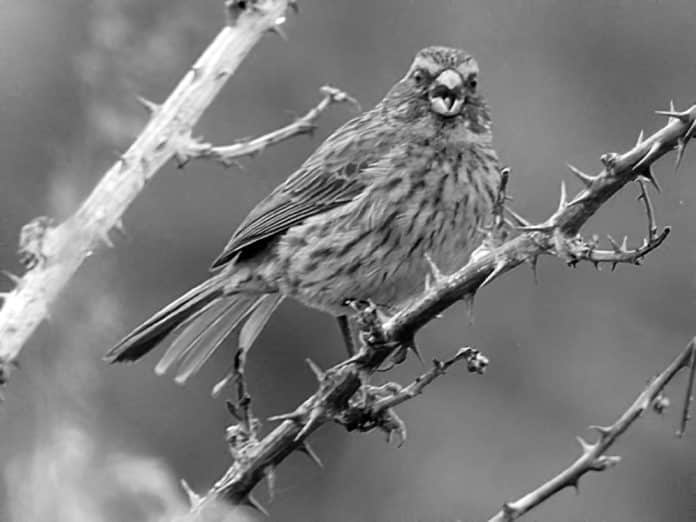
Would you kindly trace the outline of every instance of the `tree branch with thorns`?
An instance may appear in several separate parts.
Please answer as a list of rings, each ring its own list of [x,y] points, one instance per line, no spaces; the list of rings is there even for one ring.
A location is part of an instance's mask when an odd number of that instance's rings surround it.
[[[205,496],[199,496],[186,486],[192,505],[190,516],[195,519],[223,500],[263,509],[250,493],[265,478],[272,493],[278,464],[296,450],[305,453],[318,465],[322,463],[307,442],[310,435],[326,422],[337,422],[349,430],[365,431],[379,429],[403,443],[407,430],[394,408],[415,397],[457,363],[466,361],[468,372],[482,373],[488,364],[487,358],[473,348],[461,348],[448,361],[433,361],[433,366],[405,387],[395,383],[372,385],[369,378],[387,362],[402,360],[409,349],[416,351],[415,335],[426,324],[458,300],[473,303],[475,293],[505,273],[526,263],[535,267],[539,255],[554,255],[573,266],[583,261],[614,266],[620,263],[637,265],[669,236],[669,227],[659,231],[645,183],[660,189],[651,167],[661,156],[676,150],[676,168],[696,130],[696,106],[678,112],[671,104],[669,110],[658,112],[670,118],[664,127],[645,139],[642,131],[635,146],[623,154],[611,153],[602,155],[603,170],[593,176],[569,166],[584,188],[570,199],[564,182],[558,208],[543,224],[531,224],[508,207],[506,197],[507,171],[502,172],[498,198],[489,235],[468,264],[452,274],[444,274],[433,263],[423,296],[389,318],[382,318],[371,303],[353,303],[360,330],[360,352],[325,371],[307,361],[318,382],[317,391],[292,412],[269,419],[280,423],[267,434],[261,435],[261,421],[253,416],[242,359],[237,362],[237,398],[227,406],[237,422],[227,430],[227,439],[234,463]],[[287,8],[296,4],[288,0],[227,0],[228,26],[220,33],[163,104],[141,100],[150,112],[150,121],[129,149],[121,155],[77,212],[59,226],[42,216],[21,229],[20,256],[28,271],[21,277],[11,276],[16,288],[1,295],[5,302],[0,312],[0,385],[6,381],[20,351],[88,254],[99,244],[111,245],[109,231],[120,226],[122,214],[156,172],[172,157],[182,166],[192,158],[209,158],[230,166],[238,157],[254,154],[277,142],[312,130],[316,118],[332,103],[354,100],[339,90],[323,87],[323,100],[307,114],[283,128],[262,137],[217,147],[192,137],[193,126],[252,47],[268,31],[278,32]],[[596,443],[581,442],[583,453],[569,468],[521,499],[507,504],[492,520],[514,520],[567,486],[574,486],[586,472],[604,470],[619,461],[605,453],[647,408],[663,409],[662,391],[681,369],[691,368],[679,431],[683,434],[689,414],[696,363],[696,341],[692,341],[684,352],[648,386],[628,410],[610,427],[595,427],[600,436]],[[648,223],[648,233],[640,246],[630,249],[627,241],[608,238],[609,249],[600,249],[598,237],[586,241],[579,233],[587,220],[624,186],[637,180]]]
[[[334,103],[354,101],[350,96],[333,87],[323,87],[321,102],[306,114],[283,128],[257,138],[239,141],[227,147],[215,147],[191,138],[192,128],[255,44],[269,31],[278,32],[288,7],[296,8],[295,2],[286,0],[227,0],[228,23],[185,75],[167,99],[161,105],[140,97],[141,102],[149,112],[150,118],[140,135],[107,172],[78,210],[64,222],[57,225],[48,217],[38,217],[23,227],[20,236],[19,256],[27,270],[21,277],[6,273],[14,286],[11,290],[0,293],[3,305],[0,311],[0,387],[6,383],[21,351],[32,334],[47,317],[50,309],[85,259],[100,245],[113,246],[109,233],[113,230],[123,231],[121,216],[165,163],[174,157],[181,166],[192,157],[211,157],[229,165],[237,158],[256,154],[271,145],[298,135],[310,132],[321,113]]]
[[[401,444],[405,440],[406,426],[394,411],[396,406],[420,394],[424,388],[457,362],[466,360],[469,372],[482,373],[488,363],[488,359],[472,348],[462,348],[447,362],[434,361],[431,369],[404,387],[395,383],[373,386],[368,379],[389,359],[401,360],[408,349],[415,350],[415,334],[425,325],[454,303],[463,300],[471,304],[476,292],[510,270],[527,263],[535,267],[539,255],[555,255],[571,266],[587,260],[597,266],[604,262],[614,268],[621,263],[639,265],[645,256],[662,244],[670,232],[669,226],[659,231],[646,183],[659,187],[651,169],[652,164],[664,155],[676,149],[678,168],[686,146],[696,130],[696,105],[681,113],[672,108],[658,113],[669,115],[668,124],[646,139],[641,135],[633,148],[622,154],[610,153],[602,156],[603,170],[595,175],[589,175],[570,165],[570,170],[582,183],[583,189],[571,199],[563,182],[558,208],[544,223],[533,225],[508,207],[506,193],[510,170],[502,170],[493,220],[486,239],[467,265],[452,274],[445,274],[432,262],[424,293],[409,306],[384,320],[371,303],[353,303],[360,331],[361,349],[357,355],[325,371],[307,361],[318,382],[318,390],[292,412],[270,418],[281,423],[264,437],[259,436],[261,424],[258,420],[244,421],[245,415],[240,413],[249,403],[231,405],[230,410],[241,421],[230,430],[234,437],[228,438],[235,460],[223,477],[203,496],[193,496],[191,516],[195,519],[222,499],[266,511],[250,493],[265,477],[272,491],[278,465],[291,453],[299,451],[310,454],[315,462],[320,463],[306,439],[325,422],[337,422],[349,430],[368,431],[376,428],[384,431],[389,441],[395,434]],[[603,470],[617,463],[619,459],[604,455],[623,432],[651,405],[660,410],[663,389],[683,368],[691,368],[678,433],[683,434],[686,427],[696,371],[696,345],[693,340],[684,352],[645,389],[631,407],[609,428],[597,428],[600,438],[594,445],[582,441],[583,454],[572,466],[540,487],[515,502],[508,503],[491,521],[514,520],[564,488],[573,485],[587,472]],[[613,195],[631,182],[637,182],[648,222],[647,234],[638,248],[629,248],[627,237],[620,242],[608,237],[610,249],[600,249],[598,237],[586,242],[579,233],[582,227]]]

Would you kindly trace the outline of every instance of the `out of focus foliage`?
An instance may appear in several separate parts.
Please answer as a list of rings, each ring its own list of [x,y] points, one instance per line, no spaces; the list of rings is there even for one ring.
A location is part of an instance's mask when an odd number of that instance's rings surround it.
[[[621,267],[614,273],[566,268],[554,259],[541,262],[538,284],[522,269],[487,288],[477,300],[475,325],[466,327],[463,308],[453,308],[419,336],[425,356],[446,356],[465,343],[475,345],[493,360],[487,376],[478,379],[456,370],[402,409],[411,437],[402,449],[391,448],[375,435],[349,435],[331,426],[313,437],[327,468],[319,472],[302,458],[291,458],[279,471],[272,520],[478,520],[557,471],[577,453],[573,437],[589,424],[609,422],[695,333],[696,301],[696,153],[688,153],[678,177],[666,161],[657,165],[664,192],[655,200],[660,221],[674,226],[672,237],[639,268]],[[133,367],[107,367],[101,353],[144,317],[206,275],[207,265],[251,206],[294,169],[331,129],[351,115],[341,106],[322,119],[317,135],[286,143],[229,171],[208,163],[193,163],[182,172],[168,166],[125,216],[126,237],[116,238],[117,249],[95,252],[29,345],[0,412],[0,454],[4,483],[0,491],[0,521],[162,521],[184,503],[176,481],[184,476],[197,491],[204,490],[227,466],[223,432],[228,419],[222,403],[208,398],[209,387],[229,361],[229,351],[185,389],[152,374],[152,360]],[[348,91],[368,107],[403,73],[415,50],[433,43],[463,47],[476,56],[482,68],[481,86],[492,104],[498,151],[513,170],[511,186],[516,208],[531,219],[543,219],[554,207],[566,161],[592,171],[601,153],[630,147],[641,128],[652,129],[661,122],[652,110],[695,102],[696,4],[689,0],[560,2],[552,0],[506,1],[301,0],[301,14],[287,20],[288,43],[270,34],[246,61],[195,132],[219,144],[275,128],[316,102],[320,85],[330,83]],[[146,120],[134,95],[162,100],[221,26],[222,0],[64,0],[60,2],[22,1],[0,5],[0,268],[19,271],[14,249],[20,226],[42,213],[62,219],[74,209]],[[644,419],[616,447],[626,457],[615,470],[583,480],[581,495],[561,494],[529,519],[562,521],[607,520],[627,521],[684,520],[696,518],[696,429],[681,441],[674,440],[675,414]],[[332,319],[289,303],[278,312],[252,353],[249,371],[257,410],[262,416],[289,410],[315,385],[303,362],[309,356],[325,367],[343,354]],[[588,231],[639,236],[645,231],[641,209],[628,189],[589,224]],[[412,361],[388,376],[405,380],[422,369]]]

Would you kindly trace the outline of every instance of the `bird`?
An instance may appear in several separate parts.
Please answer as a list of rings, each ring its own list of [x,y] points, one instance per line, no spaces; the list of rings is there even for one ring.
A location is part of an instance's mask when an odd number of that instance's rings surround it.
[[[143,322],[104,355],[109,362],[131,362],[139,359],[159,345],[169,343],[155,370],[159,375],[177,366],[175,380],[182,384],[195,374],[232,332],[239,330],[238,351],[248,350],[280,303],[287,297],[335,316],[350,354],[355,350],[350,324],[351,302],[368,301],[386,312],[411,303],[422,291],[433,262],[445,272],[462,266],[482,238],[493,209],[501,167],[493,143],[489,107],[479,88],[479,68],[475,59],[464,50],[434,45],[418,51],[406,73],[374,107],[348,121],[329,136],[301,166],[249,212],[211,267],[211,276]]]

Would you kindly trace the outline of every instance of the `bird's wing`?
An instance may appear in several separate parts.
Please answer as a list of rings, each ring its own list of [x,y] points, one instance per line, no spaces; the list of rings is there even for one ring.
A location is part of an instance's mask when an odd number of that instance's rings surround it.
[[[264,241],[300,223],[309,217],[322,213],[351,201],[363,192],[366,186],[366,180],[362,173],[383,154],[388,140],[376,138],[373,132],[355,132],[356,119],[337,131],[292,175],[256,206],[241,224],[217,259],[213,263],[210,269],[217,269],[230,261],[245,250],[262,245]]]

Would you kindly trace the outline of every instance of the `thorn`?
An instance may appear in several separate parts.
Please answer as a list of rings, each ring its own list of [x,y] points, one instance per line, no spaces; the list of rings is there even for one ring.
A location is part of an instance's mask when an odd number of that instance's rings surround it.
[[[464,303],[465,309],[467,315],[469,327],[474,324],[474,310],[475,292],[472,292],[465,295],[462,299]]]
[[[661,115],[669,117],[670,122],[678,120],[684,123],[689,123],[690,117],[688,112],[682,112],[676,111],[675,107],[672,100],[670,100],[670,107],[668,111],[660,110],[655,111],[655,113]]]
[[[614,252],[618,254],[622,253],[621,245],[614,239],[611,235],[607,234],[607,237],[609,241]]]
[[[567,195],[567,190],[566,186],[565,181],[561,181],[561,193],[559,205],[557,212],[561,212],[562,211],[566,208],[568,204]]]
[[[660,141],[655,141],[650,148],[646,154],[633,166],[633,171],[640,171],[642,167],[650,164],[659,150],[662,144]]]
[[[275,480],[276,476],[275,473],[275,469],[272,465],[265,468],[264,472],[266,480],[269,495],[269,499],[271,502],[274,498],[275,490]]]
[[[191,509],[193,509],[199,505],[202,499],[201,496],[196,493],[189,485],[185,479],[181,479],[180,482],[181,485],[187,495]]]
[[[215,398],[219,397],[223,389],[226,388],[229,383],[236,375],[236,370],[233,366],[232,368],[228,370],[228,371],[223,378],[218,381],[214,386],[211,391],[211,397]]]
[[[325,376],[325,374],[317,364],[313,362],[310,358],[306,358],[305,360],[307,364],[311,370],[314,374],[316,378],[320,383],[324,380]]]
[[[533,232],[535,231],[544,232],[548,232],[552,231],[555,227],[555,225],[554,225],[547,222],[536,225],[522,226],[518,226],[517,229],[521,231]]]
[[[295,411],[285,414],[281,414],[269,417],[268,416],[268,421],[273,422],[279,421],[282,422],[288,420],[298,423],[300,422],[304,416],[303,414],[298,412],[299,411]]]
[[[8,278],[17,286],[19,286],[22,280],[22,278],[6,270],[2,270],[2,273]]]
[[[510,505],[512,504],[505,502],[502,507],[504,522],[510,522],[514,521],[517,517],[518,511]]]
[[[266,516],[270,516],[270,513],[266,510],[264,506],[259,503],[251,494],[248,494],[239,504],[245,505],[254,509]]]
[[[429,254],[425,253],[425,258],[429,266],[431,276],[433,280],[433,284],[436,285],[440,283],[445,277],[438,267]]]
[[[122,219],[118,218],[120,219],[117,219],[113,226],[115,230],[117,230],[121,235],[125,236],[127,235],[125,229]]]
[[[600,439],[604,438],[610,435],[613,429],[609,426],[592,425],[587,428],[598,433]]]
[[[282,29],[280,25],[282,22],[275,24],[268,29],[268,31],[277,35],[281,37],[284,41],[288,42],[288,37],[284,30]]]
[[[303,442],[298,448],[298,451],[308,456],[320,469],[324,468],[323,464],[321,460],[311,446],[307,442]]]
[[[686,142],[684,138],[680,137],[677,141],[676,152],[676,157],[674,169],[675,174],[677,173],[683,158],[684,152],[685,152]]]
[[[534,255],[528,259],[532,272],[535,285],[538,285],[538,276],[537,269],[538,259],[539,255]]]
[[[696,120],[695,118],[686,132],[683,137],[685,141],[686,141],[692,138],[694,130],[696,130]]]
[[[643,141],[644,137],[644,133],[643,129],[641,129],[635,145],[636,147],[640,145]]]
[[[407,349],[412,351],[423,367],[424,366],[425,366],[424,360],[415,342],[412,342],[407,345]]]
[[[661,193],[661,189],[653,172],[652,165],[648,165],[647,167],[643,169],[639,175],[639,179],[643,179],[645,181],[649,182],[655,189],[659,193]]]
[[[596,448],[596,444],[591,444],[585,441],[582,437],[578,436],[576,438],[582,449],[583,455],[586,455],[590,453]]]
[[[161,107],[161,105],[151,101],[144,97],[137,95],[136,98],[141,105],[146,108],[148,112],[152,115],[154,115],[158,112]]]
[[[573,477],[568,479],[567,483],[569,487],[572,487],[575,491],[576,495],[580,495],[579,485],[579,481],[580,477]]]
[[[481,289],[488,284],[500,274],[507,266],[507,262],[503,260],[498,260],[493,270],[479,286],[477,290]]]
[[[309,417],[304,425],[296,436],[294,441],[298,441],[302,440],[313,430],[320,420],[324,413],[323,408],[321,407],[314,407],[310,412]]]
[[[518,226],[522,226],[527,227],[532,226],[531,222],[528,221],[517,213],[511,209],[506,207],[506,210],[515,221],[516,221]]]
[[[592,184],[597,178],[593,176],[587,174],[583,172],[579,169],[572,165],[568,163],[566,164],[569,169],[580,181],[586,188],[590,188]]]
[[[628,236],[625,235],[622,241],[621,246],[622,252],[627,252],[628,250]]]
[[[108,234],[108,230],[104,231],[99,232],[99,238],[102,242],[105,245],[109,248],[114,248],[114,244]]]

